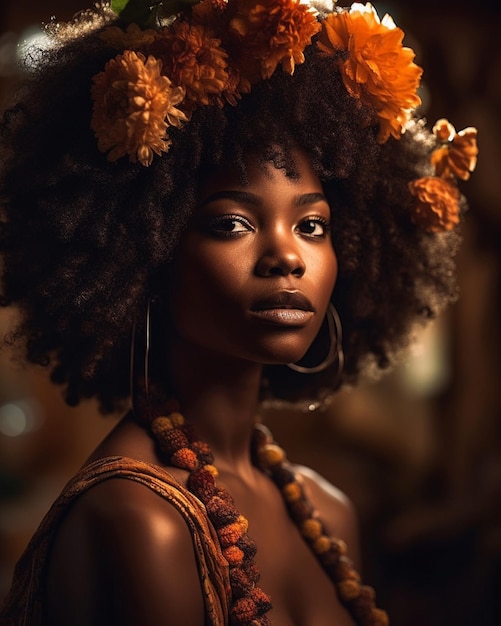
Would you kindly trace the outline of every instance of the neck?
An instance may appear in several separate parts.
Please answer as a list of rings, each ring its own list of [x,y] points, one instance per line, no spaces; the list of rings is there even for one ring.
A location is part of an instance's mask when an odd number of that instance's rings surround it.
[[[262,372],[262,365],[232,358],[209,351],[177,339],[169,348],[170,360],[170,386],[181,407],[181,411],[187,420],[195,426],[198,436],[210,446],[214,454],[218,469],[242,474],[250,471],[250,439],[258,410]]]

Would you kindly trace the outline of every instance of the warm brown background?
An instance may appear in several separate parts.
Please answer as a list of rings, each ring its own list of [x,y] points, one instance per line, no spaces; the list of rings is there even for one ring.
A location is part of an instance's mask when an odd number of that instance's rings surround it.
[[[463,187],[472,205],[464,224],[465,242],[457,262],[463,298],[424,334],[411,362],[378,383],[366,383],[359,389],[340,393],[327,415],[271,414],[268,419],[277,438],[288,449],[290,459],[310,464],[351,495],[359,511],[365,552],[365,578],[377,587],[380,603],[391,612],[393,626],[498,626],[498,598],[501,585],[501,424],[500,417],[501,351],[500,304],[501,229],[501,52],[501,9],[487,11],[485,0],[468,5],[446,0],[403,2],[392,1],[377,5],[380,16],[387,10],[407,33],[407,43],[417,51],[417,60],[425,69],[425,111],[430,123],[445,115],[460,129],[468,125],[478,126],[481,155],[475,177]],[[0,599],[9,584],[13,564],[55,494],[113,423],[113,418],[100,418],[92,402],[70,411],[47,381],[45,373],[34,369],[21,369],[4,352],[0,357]],[[0,99],[13,82],[12,44],[25,36],[26,29],[55,15],[62,21],[86,5],[84,0],[23,0],[2,0],[0,7]],[[6,419],[22,409],[27,417],[25,433],[15,437],[1,432]],[[0,331],[8,327],[9,314],[1,312]]]

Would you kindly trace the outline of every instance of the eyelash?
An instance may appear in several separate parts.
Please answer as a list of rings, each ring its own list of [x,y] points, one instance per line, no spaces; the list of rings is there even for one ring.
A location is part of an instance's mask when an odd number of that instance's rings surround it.
[[[240,215],[233,215],[229,214],[229,215],[218,216],[211,219],[210,220],[207,225],[207,230],[216,237],[224,239],[239,236],[248,232],[255,231],[251,223]],[[227,230],[224,227],[236,223],[244,225],[246,230],[235,231]]]
[[[322,234],[316,235],[309,233],[300,233],[306,237],[316,239],[325,239],[330,232],[330,221],[320,216],[310,216],[305,218],[300,222],[296,228],[300,229],[301,225],[308,223],[318,224],[322,226],[323,230]]]
[[[227,214],[229,215],[217,216],[209,220],[206,226],[208,232],[217,238],[226,239],[241,236],[248,232],[253,232],[255,229],[249,221],[240,215]],[[311,239],[325,239],[328,235],[330,231],[330,221],[320,216],[308,216],[300,221],[295,229],[302,236]],[[308,223],[318,224],[323,227],[323,232],[318,235],[301,231],[301,226]],[[243,225],[246,229],[235,231],[224,228],[236,223]]]

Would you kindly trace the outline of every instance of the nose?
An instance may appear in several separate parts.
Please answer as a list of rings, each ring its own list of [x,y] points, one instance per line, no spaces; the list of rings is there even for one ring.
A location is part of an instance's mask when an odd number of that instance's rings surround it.
[[[293,275],[300,278],[304,275],[306,267],[293,233],[288,233],[277,228],[277,231],[271,234],[268,238],[256,264],[256,274],[261,277],[282,276]]]

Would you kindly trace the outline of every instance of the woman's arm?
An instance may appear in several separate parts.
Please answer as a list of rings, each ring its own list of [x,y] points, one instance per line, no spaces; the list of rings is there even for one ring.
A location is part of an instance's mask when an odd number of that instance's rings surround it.
[[[204,604],[191,535],[186,523],[174,507],[144,486],[128,480],[112,479],[96,486],[79,498],[61,527],[51,554],[48,587],[49,622],[54,626],[66,625],[78,626],[119,624],[123,626],[159,626],[202,626],[205,622]]]

